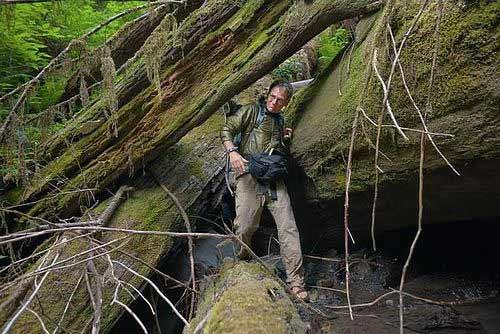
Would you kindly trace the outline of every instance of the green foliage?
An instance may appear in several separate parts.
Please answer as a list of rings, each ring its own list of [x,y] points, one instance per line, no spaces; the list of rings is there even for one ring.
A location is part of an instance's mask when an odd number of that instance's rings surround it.
[[[288,59],[272,72],[272,76],[274,80],[283,80],[289,82],[293,81],[297,76],[302,74],[303,64],[295,58]]]
[[[0,6],[0,59],[0,95],[4,94],[31,78],[37,71],[43,67],[72,40],[82,35],[108,18],[129,8],[144,4],[140,1],[114,2],[102,2],[87,0],[73,0],[71,1],[25,4],[13,6]],[[133,14],[115,21],[91,37],[88,43],[90,48],[94,48],[111,36],[126,22],[139,15]]]
[[[323,32],[319,35],[318,63],[318,70],[321,71],[326,68],[335,57],[344,47],[348,43],[349,39],[349,34],[347,30],[343,28],[339,28],[334,31],[328,29]]]

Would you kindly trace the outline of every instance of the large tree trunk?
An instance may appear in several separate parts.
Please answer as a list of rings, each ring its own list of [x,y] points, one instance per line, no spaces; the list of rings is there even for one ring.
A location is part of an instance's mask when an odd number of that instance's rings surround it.
[[[89,187],[103,189],[108,186],[119,177],[150,161],[176,142],[191,129],[204,121],[227,100],[265,74],[295,52],[306,42],[329,25],[340,20],[372,11],[378,7],[378,2],[365,0],[352,2],[336,1],[302,2],[291,5],[289,1],[249,1],[240,6],[234,1],[207,3],[183,22],[176,33],[177,40],[184,41],[181,46],[173,45],[162,58],[160,74],[161,84],[161,96],[148,81],[143,58],[139,59],[117,80],[119,107],[117,112],[118,134],[116,139],[109,130],[112,120],[106,120],[104,116],[105,102],[98,99],[58,136],[53,139],[45,150],[48,165],[34,177],[22,196],[21,201],[31,200],[45,195],[53,183],[62,178],[69,180],[60,188],[64,191]],[[56,213],[68,215],[78,209],[79,195],[73,192],[67,195],[40,202],[31,210],[34,215],[50,216]],[[98,124],[97,128],[89,132],[87,124]]]

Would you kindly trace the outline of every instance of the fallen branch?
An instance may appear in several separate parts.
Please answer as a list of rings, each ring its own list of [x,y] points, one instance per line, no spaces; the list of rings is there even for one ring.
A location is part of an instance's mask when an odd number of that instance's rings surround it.
[[[147,171],[151,176],[156,183],[165,191],[175,204],[179,211],[183,219],[184,224],[187,232],[190,233],[192,232],[191,228],[191,224],[188,216],[182,205],[178,199],[156,176],[149,168]],[[193,242],[193,238],[190,236],[188,236],[188,248],[190,263],[190,279],[192,283],[192,290],[196,292],[195,262],[194,264],[193,249],[194,249]],[[190,309],[189,313],[188,320],[191,320],[194,311],[195,305],[195,296],[196,295],[192,294],[191,299]]]
[[[111,260],[113,261],[111,262],[119,265],[136,276],[142,279],[148,283],[167,303],[170,306],[173,311],[185,325],[188,329],[190,327],[189,323],[179,312],[175,307],[171,301],[165,296],[154,282],[153,282],[148,278],[138,273],[132,269],[120,262],[115,260]]]
[[[12,317],[5,325],[1,333],[1,334],[5,334],[9,333],[11,328],[15,322],[28,306],[35,297],[42,285],[45,280],[50,272],[46,272],[37,284],[35,277],[35,287],[32,293],[22,305],[15,313]],[[62,247],[55,255],[53,259],[52,258],[52,263],[56,262],[62,250]],[[42,262],[39,268],[43,265],[45,261]],[[50,253],[46,255],[47,258]]]
[[[76,227],[53,228],[36,232],[26,233],[14,238],[0,241],[0,245],[8,244],[19,241],[41,236],[43,235],[61,232],[76,231],[88,231],[99,232],[97,231],[110,232],[144,235],[154,235],[176,237],[194,237],[207,238],[211,237],[216,238],[227,239],[231,238],[230,236],[213,233],[186,233],[180,232],[158,231],[136,230],[96,226],[80,226]]]

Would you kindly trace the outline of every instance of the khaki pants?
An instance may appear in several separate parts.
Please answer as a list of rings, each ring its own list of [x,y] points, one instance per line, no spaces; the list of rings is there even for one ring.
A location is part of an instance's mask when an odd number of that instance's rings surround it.
[[[283,181],[279,181],[276,186],[277,200],[271,200],[270,196],[262,191],[262,187],[258,183],[250,174],[244,174],[237,179],[235,196],[236,202],[236,216],[234,223],[236,230],[236,234],[241,238],[243,242],[250,246],[252,237],[254,233],[258,228],[264,206],[266,206],[272,215],[277,226],[281,254],[285,267],[287,275],[287,282],[292,287],[297,286],[304,287],[304,276],[302,255],[299,235],[291,205],[290,199],[285,185]],[[240,255],[245,254],[244,250]]]

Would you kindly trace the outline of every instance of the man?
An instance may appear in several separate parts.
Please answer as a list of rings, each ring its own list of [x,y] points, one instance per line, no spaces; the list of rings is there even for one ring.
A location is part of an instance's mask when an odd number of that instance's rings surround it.
[[[221,132],[221,138],[226,152],[229,156],[231,168],[236,173],[236,189],[235,193],[236,209],[236,217],[234,221],[236,233],[247,245],[251,245],[251,239],[259,225],[263,208],[267,207],[276,222],[280,244],[280,249],[287,275],[287,281],[293,293],[299,298],[304,300],[308,299],[308,294],[304,287],[304,275],[302,254],[299,235],[287,190],[283,180],[278,180],[272,185],[259,183],[253,176],[248,173],[248,162],[251,155],[263,152],[272,152],[285,155],[287,151],[283,141],[291,138],[292,128],[283,128],[283,120],[281,112],[290,100],[293,90],[290,84],[282,82],[274,82],[269,88],[267,97],[264,102],[243,106],[233,115],[229,116]],[[234,142],[236,135],[241,133],[241,142],[237,148]],[[247,252],[242,248],[239,254],[240,258],[248,256]]]

